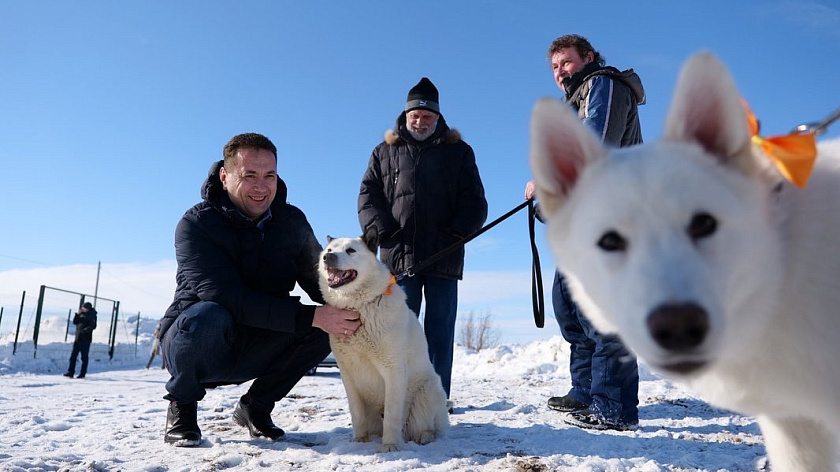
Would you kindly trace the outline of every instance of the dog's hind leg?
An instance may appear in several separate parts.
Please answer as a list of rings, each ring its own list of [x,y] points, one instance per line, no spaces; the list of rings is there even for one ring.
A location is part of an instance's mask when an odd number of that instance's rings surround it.
[[[802,417],[794,418],[773,418],[761,415],[758,419],[763,434],[770,462],[770,467],[773,472],[827,472],[836,471],[836,449],[834,436],[826,427],[810,419]]]
[[[406,401],[408,382],[405,366],[394,366],[384,370],[385,392],[383,427],[381,452],[389,452],[396,451],[403,441],[403,428],[405,424]]]
[[[430,443],[436,439],[434,424],[434,417],[435,411],[429,407],[435,408],[429,404],[428,398],[423,397],[425,392],[422,389],[414,393],[414,397],[409,399],[404,438],[408,441],[413,441],[418,444],[423,445]]]
[[[433,378],[427,378],[415,385],[409,385],[409,395],[406,428],[406,438],[422,445],[428,444],[445,433],[449,426],[449,419],[446,404],[445,394],[436,375],[435,373]]]

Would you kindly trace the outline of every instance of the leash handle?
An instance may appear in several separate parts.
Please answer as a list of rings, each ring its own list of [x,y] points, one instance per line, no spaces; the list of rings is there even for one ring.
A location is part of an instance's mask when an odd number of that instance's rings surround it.
[[[421,263],[408,268],[397,278],[405,276],[413,277],[417,273],[437,262],[441,259],[455,250],[469,242],[519,211],[529,205],[530,200],[528,200],[509,211],[500,217],[464,238],[452,244],[446,248],[433,255]]]
[[[545,318],[544,295],[539,255],[535,239],[535,229],[536,211],[533,199],[529,199],[528,221],[530,241],[532,252],[532,269],[531,273],[532,285],[532,303],[535,322],[536,327],[543,328]]]
[[[527,206],[528,210],[528,218],[529,234],[532,253],[532,269],[531,273],[532,289],[532,304],[535,322],[537,328],[543,328],[545,319],[544,294],[538,250],[535,239],[535,229],[536,211],[534,199],[532,198],[525,201],[487,225],[461,240],[440,251],[418,265],[410,267],[396,277],[400,281],[404,276],[412,277],[420,271],[430,266],[442,258],[495,226]]]

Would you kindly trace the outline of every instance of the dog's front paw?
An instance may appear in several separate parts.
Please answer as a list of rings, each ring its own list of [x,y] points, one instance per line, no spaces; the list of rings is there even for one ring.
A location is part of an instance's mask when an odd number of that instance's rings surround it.
[[[384,453],[397,451],[399,449],[398,448],[396,444],[391,444],[383,443],[379,450],[380,453]]]
[[[425,445],[435,440],[436,437],[434,431],[428,430],[417,433],[413,439],[416,443],[421,445]]]

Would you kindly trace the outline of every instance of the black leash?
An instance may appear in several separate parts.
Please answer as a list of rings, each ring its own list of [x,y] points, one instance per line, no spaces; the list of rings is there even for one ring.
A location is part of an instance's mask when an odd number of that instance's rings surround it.
[[[538,251],[535,240],[535,216],[534,199],[529,199],[514,208],[495,220],[466,237],[433,255],[421,263],[410,267],[396,277],[400,279],[405,276],[412,277],[421,271],[429,267],[454,251],[495,226],[524,208],[528,207],[529,232],[532,251],[532,301],[536,326],[540,328],[544,327],[544,310],[543,289]]]
[[[543,328],[545,316],[542,279],[541,274],[540,261],[535,239],[535,229],[536,211],[533,199],[528,199],[529,205],[528,216],[530,241],[532,252],[532,300],[535,323],[538,328]]]

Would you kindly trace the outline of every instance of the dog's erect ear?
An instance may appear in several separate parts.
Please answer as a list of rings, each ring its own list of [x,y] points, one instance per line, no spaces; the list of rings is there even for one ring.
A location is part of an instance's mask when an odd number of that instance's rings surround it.
[[[364,243],[372,253],[376,254],[377,252],[379,240],[378,231],[377,227],[374,225],[369,225],[365,230],[362,239]]]
[[[569,105],[550,98],[543,98],[536,103],[532,114],[530,132],[531,139],[530,160],[539,202],[543,212],[547,216],[553,214],[562,204],[574,186],[585,166],[605,155],[605,150],[593,132],[582,124],[579,118]]]
[[[753,167],[749,152],[750,148],[750,138],[747,117],[735,84],[726,67],[711,53],[703,52],[691,56],[681,70],[665,125],[663,140],[681,142],[696,142],[725,165],[732,165],[745,171]]]
[[[328,244],[332,242],[335,238],[331,237],[333,236],[327,235],[327,242]]]

